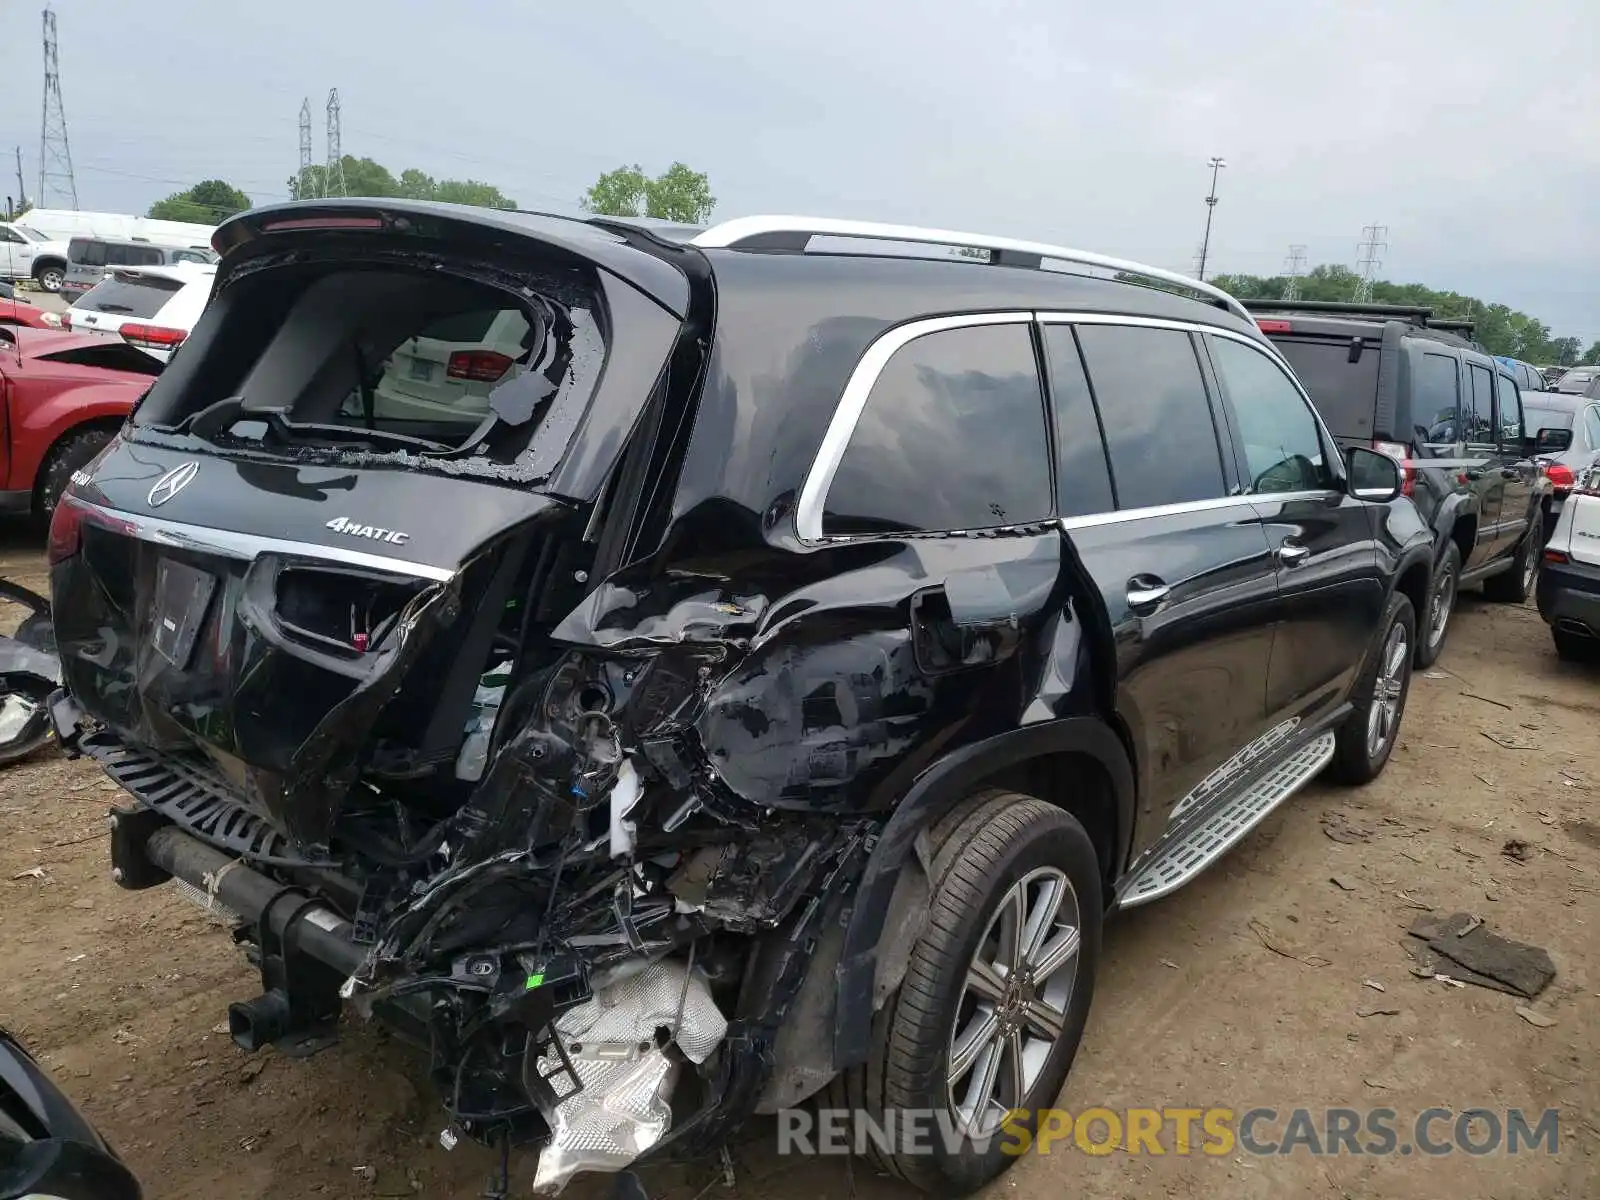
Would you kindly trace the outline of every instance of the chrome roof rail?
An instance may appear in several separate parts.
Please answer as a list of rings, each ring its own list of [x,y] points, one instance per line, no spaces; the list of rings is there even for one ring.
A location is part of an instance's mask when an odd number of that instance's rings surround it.
[[[783,215],[760,215],[732,219],[707,229],[693,238],[692,245],[710,248],[741,248],[803,251],[812,237],[823,236],[988,249],[991,264],[1038,267],[1045,258],[1120,272],[1187,288],[1222,304],[1235,315],[1254,325],[1254,317],[1238,299],[1211,284],[1154,266],[1060,246],[977,233],[839,219]]]

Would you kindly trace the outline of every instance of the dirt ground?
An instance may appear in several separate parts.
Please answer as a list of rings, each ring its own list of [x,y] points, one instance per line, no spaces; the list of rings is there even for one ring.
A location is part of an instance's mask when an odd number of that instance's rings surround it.
[[[992,1197],[1275,1197],[1542,1200],[1600,1195],[1600,697],[1600,672],[1560,665],[1533,607],[1501,607],[1467,595],[1440,666],[1416,677],[1398,748],[1384,776],[1362,791],[1313,784],[1186,891],[1120,918],[1111,928],[1085,1044],[1061,1101],[1067,1107],[1394,1108],[1402,1131],[1425,1108],[1560,1109],[1560,1152],[1513,1156],[1159,1157],[1122,1148],[1094,1157],[1069,1147],[1027,1157],[988,1191]],[[447,1153],[435,1141],[443,1119],[409,1050],[354,1022],[341,1045],[306,1062],[241,1053],[218,1031],[228,1002],[254,994],[258,982],[221,929],[167,888],[125,893],[110,882],[103,822],[116,791],[91,765],[50,755],[0,773],[0,1021],[30,1044],[131,1162],[153,1198],[478,1197],[495,1161],[467,1143]],[[1531,1007],[1555,1023],[1530,1024],[1507,994],[1415,977],[1401,941],[1422,908],[1478,913],[1497,932],[1546,947],[1559,974]],[[661,1166],[643,1172],[653,1195],[679,1200],[908,1199],[910,1193],[841,1160],[780,1159],[767,1126],[734,1150],[734,1192],[713,1166]],[[0,528],[0,575],[42,589],[45,582],[37,538]],[[581,1178],[565,1194],[577,1200],[606,1196],[610,1184]],[[1502,852],[1511,838],[1527,844],[1525,862]],[[1484,733],[1512,734],[1513,750]]]

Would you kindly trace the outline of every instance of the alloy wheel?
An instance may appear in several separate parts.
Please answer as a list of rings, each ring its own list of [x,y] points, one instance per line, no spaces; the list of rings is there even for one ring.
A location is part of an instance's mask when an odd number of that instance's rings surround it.
[[[39,277],[40,286],[47,292],[54,293],[58,292],[63,281],[63,275],[61,271],[53,269],[46,269]]]
[[[1457,581],[1454,571],[1444,571],[1435,584],[1430,606],[1428,630],[1428,646],[1436,646],[1442,639],[1452,613],[1457,591]]]
[[[1540,554],[1536,548],[1537,544],[1530,534],[1529,542],[1525,550],[1525,562],[1523,566],[1523,587],[1525,593],[1531,594],[1535,588],[1539,564]]]
[[[975,1139],[994,1134],[1010,1110],[1022,1107],[1062,1036],[1076,980],[1082,922],[1077,895],[1067,876],[1057,868],[1043,866],[1028,873],[1006,891],[971,960],[959,1000],[948,1053],[948,1101],[958,1129]]]
[[[1367,750],[1370,758],[1376,759],[1397,729],[1404,692],[1405,674],[1409,646],[1405,627],[1397,621],[1391,628],[1384,646],[1370,704],[1367,731]]]

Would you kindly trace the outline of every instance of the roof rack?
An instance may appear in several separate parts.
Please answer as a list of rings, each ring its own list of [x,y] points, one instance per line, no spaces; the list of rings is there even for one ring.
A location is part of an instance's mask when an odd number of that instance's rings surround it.
[[[1245,302],[1249,309],[1269,312],[1288,311],[1347,316],[1365,316],[1383,319],[1409,319],[1417,325],[1427,324],[1433,313],[1433,308],[1424,306],[1394,305],[1371,303],[1323,301],[1282,301],[1250,299]]]
[[[782,215],[740,217],[718,224],[695,237],[690,244],[702,247],[804,252],[813,237],[824,236],[924,244],[988,250],[990,264],[1037,268],[1047,259],[1110,270],[1184,287],[1204,296],[1245,320],[1254,320],[1240,301],[1219,287],[1165,269],[1076,249],[985,234],[849,220]]]
[[[1475,331],[1475,321],[1471,319],[1434,319],[1430,318],[1427,323],[1429,328],[1458,333],[1471,340]]]

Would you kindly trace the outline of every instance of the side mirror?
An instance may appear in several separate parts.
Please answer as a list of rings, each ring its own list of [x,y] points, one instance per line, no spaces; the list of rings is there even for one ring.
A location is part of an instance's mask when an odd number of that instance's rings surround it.
[[[1387,455],[1362,447],[1351,447],[1347,452],[1349,486],[1351,495],[1359,499],[1381,503],[1392,501],[1402,494],[1403,481],[1400,463]]]
[[[1538,430],[1535,441],[1534,452],[1538,454],[1556,454],[1565,452],[1570,449],[1573,439],[1573,431],[1569,428],[1544,427]]]

